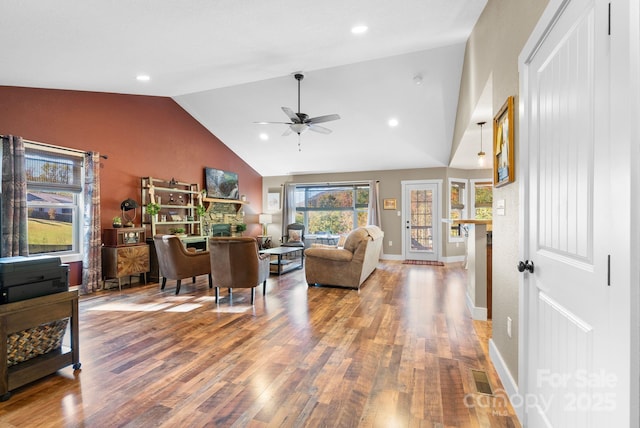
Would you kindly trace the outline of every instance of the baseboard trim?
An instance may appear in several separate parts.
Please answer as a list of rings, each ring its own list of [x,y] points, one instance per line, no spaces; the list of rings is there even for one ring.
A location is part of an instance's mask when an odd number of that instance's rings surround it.
[[[445,263],[449,263],[464,262],[466,256],[453,256],[451,257],[441,257],[437,260]],[[404,257],[400,254],[381,254],[380,259],[383,260],[404,261]]]
[[[472,316],[473,320],[487,321],[487,308],[475,307],[471,298],[467,292],[466,295],[466,303]]]
[[[512,397],[516,397],[520,398],[518,386],[512,376],[493,339],[489,339],[489,357],[497,373],[514,410],[521,424],[524,419],[524,406],[515,407],[513,401]],[[518,400],[522,405],[522,400]]]
[[[402,261],[405,259],[401,256],[403,255],[389,254],[381,254],[380,259],[383,260],[393,260]]]
[[[440,258],[440,261],[447,263],[464,262],[465,258],[464,254],[460,256],[456,256],[444,257]]]

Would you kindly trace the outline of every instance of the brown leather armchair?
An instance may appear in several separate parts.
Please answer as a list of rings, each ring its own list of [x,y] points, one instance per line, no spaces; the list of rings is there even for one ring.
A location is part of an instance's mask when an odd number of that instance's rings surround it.
[[[255,295],[255,287],[261,283],[263,284],[263,296],[266,292],[266,281],[269,275],[269,255],[259,254],[257,240],[252,237],[209,237],[209,249],[211,269],[217,303],[219,299],[219,287],[228,288],[231,295],[232,288],[251,288],[251,304],[254,305]]]
[[[209,261],[209,251],[194,252],[186,250],[179,238],[173,235],[155,235],[154,240],[162,282],[161,289],[164,290],[167,279],[176,280],[177,283],[175,295],[179,293],[182,279],[191,277],[195,284],[195,276],[208,275],[209,287],[212,288],[211,267]]]

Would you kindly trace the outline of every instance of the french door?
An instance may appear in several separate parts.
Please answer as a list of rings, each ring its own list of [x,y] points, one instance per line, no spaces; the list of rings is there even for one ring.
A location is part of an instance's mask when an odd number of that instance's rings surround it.
[[[440,238],[441,220],[439,199],[441,185],[441,181],[428,180],[428,181],[402,181],[403,195],[403,259],[413,260],[437,261],[440,253]]]

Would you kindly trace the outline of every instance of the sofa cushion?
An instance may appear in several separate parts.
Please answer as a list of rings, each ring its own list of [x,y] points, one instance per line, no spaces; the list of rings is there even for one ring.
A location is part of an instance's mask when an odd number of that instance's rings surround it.
[[[301,237],[301,232],[298,230],[289,230],[288,238],[287,242],[291,243],[296,242],[302,242]]]
[[[367,239],[369,235],[368,231],[364,228],[360,227],[350,232],[345,241],[344,245],[344,249],[354,253],[361,241]]]
[[[306,250],[305,251],[305,257],[316,257],[329,260],[341,262],[347,262],[351,261],[353,257],[353,253],[344,249],[341,249],[333,247],[325,247],[320,246],[316,247],[312,247]]]

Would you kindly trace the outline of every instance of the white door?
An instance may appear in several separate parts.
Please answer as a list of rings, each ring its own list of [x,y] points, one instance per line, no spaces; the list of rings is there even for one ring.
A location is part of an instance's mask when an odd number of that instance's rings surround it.
[[[403,181],[403,225],[404,229],[403,242],[403,253],[404,259],[409,260],[437,261],[439,256],[440,234],[439,188],[440,184],[438,181]]]
[[[626,339],[618,337],[609,320],[611,310],[608,280],[608,259],[612,243],[608,232],[612,226],[611,217],[609,150],[611,146],[608,123],[609,111],[609,63],[606,2],[598,0],[570,0],[562,3],[555,14],[534,33],[541,36],[529,41],[521,55],[521,167],[524,180],[522,216],[524,232],[524,265],[523,282],[522,312],[525,368],[524,372],[526,427],[590,427],[617,426],[612,420],[619,398],[614,393],[620,381],[616,366],[612,367],[611,353],[624,352]]]

